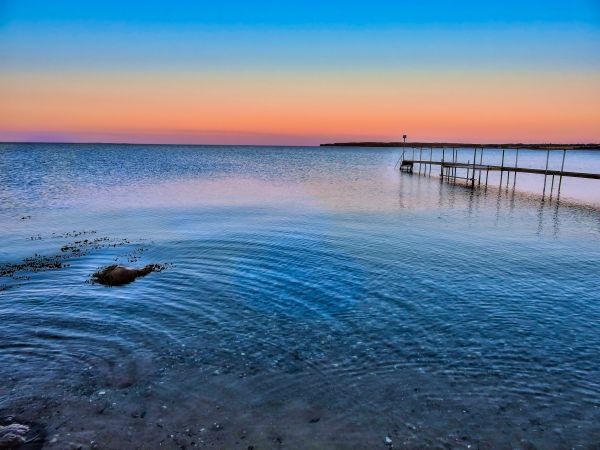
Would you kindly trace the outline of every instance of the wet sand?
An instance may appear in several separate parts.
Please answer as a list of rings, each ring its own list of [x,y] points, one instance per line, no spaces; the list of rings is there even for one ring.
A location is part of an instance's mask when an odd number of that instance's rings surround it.
[[[109,380],[95,378],[93,383],[80,385],[79,389],[90,392],[83,396],[65,391],[61,399],[23,398],[17,408],[20,420],[43,420],[48,434],[44,449],[82,448],[123,449],[240,448],[341,449],[388,448],[518,448],[522,449],[584,447],[597,432],[596,426],[548,430],[549,424],[565,423],[588,414],[582,406],[574,404],[567,417],[556,415],[550,401],[543,412],[527,411],[530,407],[527,402],[509,395],[501,401],[491,403],[486,394],[470,391],[468,387],[442,377],[432,377],[415,370],[384,375],[366,374],[357,378],[347,374],[331,382],[302,368],[291,374],[263,373],[244,375],[235,367],[228,373],[211,373],[189,367],[185,356],[180,353],[171,367],[158,369],[159,378],[128,379],[131,374],[113,374]],[[369,408],[370,421],[364,422],[365,408]],[[600,416],[596,411],[588,420],[598,420]],[[396,399],[390,406],[389,397]]]

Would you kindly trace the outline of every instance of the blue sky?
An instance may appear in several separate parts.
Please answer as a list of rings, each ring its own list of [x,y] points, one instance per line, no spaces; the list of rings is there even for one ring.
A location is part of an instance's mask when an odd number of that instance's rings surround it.
[[[196,142],[218,130],[222,137],[210,143],[243,142],[261,143],[262,135],[272,143],[312,143],[334,139],[392,139],[408,127],[423,140],[600,140],[600,13],[600,0],[534,1],[322,1],[175,1],[0,0],[0,139],[17,140],[40,136],[71,136],[75,139]]]
[[[3,22],[22,21],[40,22],[65,21],[148,23],[184,23],[230,25],[234,24],[287,26],[292,25],[333,25],[430,24],[535,23],[578,23],[598,26],[600,18],[600,3],[596,0],[548,1],[471,1],[467,0],[447,1],[355,1],[341,0],[319,1],[312,0],[294,1],[258,1],[236,0],[210,1],[122,1],[108,0],[102,1],[48,0],[2,0]]]
[[[600,63],[600,0],[493,2],[455,1],[406,2],[374,1],[367,2],[345,1],[210,1],[61,1],[1,0],[3,6],[0,12],[0,64],[10,70],[33,70],[38,69],[71,70],[80,69],[113,70],[117,67],[123,70],[173,67],[246,69],[271,67],[275,70],[291,67],[299,70],[321,67],[359,70],[367,66],[383,69],[449,67],[483,69],[573,67],[597,67]]]

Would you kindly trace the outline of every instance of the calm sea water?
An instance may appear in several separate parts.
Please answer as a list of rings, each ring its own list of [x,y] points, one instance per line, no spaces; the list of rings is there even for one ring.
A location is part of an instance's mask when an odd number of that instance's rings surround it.
[[[399,173],[393,168],[401,152],[392,149],[1,144],[0,149],[0,265],[14,268],[28,258],[53,257],[66,267],[52,270],[23,266],[0,279],[0,417],[12,415],[43,430],[44,448],[158,449],[205,448],[381,449],[389,448],[595,448],[600,442],[600,186],[597,181],[563,181],[561,201],[540,201],[542,179],[518,175],[516,189],[470,189],[428,177]],[[150,263],[169,264],[167,269],[117,289],[88,283],[92,272],[115,262],[135,267]],[[567,169],[600,172],[600,153],[577,152],[567,155]],[[520,155],[520,164],[536,164],[543,154]]]

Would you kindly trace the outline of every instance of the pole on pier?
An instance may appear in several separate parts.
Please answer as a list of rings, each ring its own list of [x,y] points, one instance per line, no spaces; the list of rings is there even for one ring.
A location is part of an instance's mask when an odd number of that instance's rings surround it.
[[[431,147],[430,152],[430,157],[429,172],[429,176],[431,176],[432,164],[433,151],[433,147]]]
[[[485,185],[486,191],[487,189],[488,184],[489,170],[489,164],[487,167],[486,174]]]
[[[422,150],[423,150],[421,146],[419,156],[419,169],[418,173],[420,176],[421,172],[421,170],[422,162],[421,164],[422,158]]]
[[[480,168],[478,172],[478,186],[482,185],[481,184],[481,177],[482,169],[481,169],[483,157],[483,146],[480,150],[480,164],[479,162]]]
[[[474,188],[475,182],[475,169],[477,152],[477,148],[475,146],[474,151],[473,165],[472,174],[471,187]]]
[[[519,149],[519,147],[516,151],[515,167],[517,170],[518,166]],[[516,186],[516,184],[517,172],[515,171],[513,179],[513,190]]]
[[[440,174],[443,181],[444,178],[444,171],[445,153],[445,147],[442,147],[442,158],[440,168]]]
[[[404,157],[406,146],[406,140],[407,136],[405,133],[403,136],[403,150],[401,160],[402,158],[402,162],[404,162]],[[400,171],[402,168],[402,163],[399,168]]]
[[[453,163],[456,163],[457,159],[458,156],[457,151],[454,147],[453,150]],[[453,182],[456,183],[457,169],[455,165],[453,168]]]
[[[467,170],[465,179],[467,182],[468,184],[470,169],[470,160],[467,161],[467,166],[466,170]]]
[[[545,172],[544,177],[544,182],[543,193],[542,200],[545,196],[547,179],[547,173],[549,162],[549,160],[550,150],[547,150],[547,156]]]
[[[402,168],[402,163],[404,160],[404,156],[405,152],[403,149],[403,151],[394,167],[395,170],[396,166],[399,166],[399,170],[403,169]]]
[[[500,181],[499,186],[501,189],[502,185],[503,174],[504,164],[505,155],[505,151],[503,148],[502,154],[502,158],[500,176]]]
[[[559,180],[559,184],[557,196],[557,199],[559,199],[561,190],[562,181],[564,168],[566,153],[566,149],[563,150],[563,155],[561,167],[561,172]]]

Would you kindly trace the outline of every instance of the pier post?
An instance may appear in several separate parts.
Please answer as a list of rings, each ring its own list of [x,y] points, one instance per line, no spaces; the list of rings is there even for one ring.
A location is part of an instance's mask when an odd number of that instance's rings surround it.
[[[516,151],[515,168],[518,168],[518,161],[519,153],[519,149],[518,147]],[[513,181],[513,190],[516,186],[516,183],[517,173],[515,170]]]
[[[453,150],[453,163],[455,163],[457,162],[458,154],[456,149],[454,147]],[[453,183],[456,183],[457,169],[455,165],[453,168]]]
[[[421,146],[419,156],[419,169],[418,173],[420,176],[421,172],[421,169],[422,165],[421,160],[422,162],[422,152],[423,148]]]
[[[506,185],[507,191],[508,189],[510,178],[511,171],[509,170],[507,170],[507,180]]]
[[[433,151],[433,147],[431,147],[430,152],[429,174],[430,177],[431,175],[432,165]]]
[[[442,158],[440,167],[440,174],[443,182],[444,178],[444,171],[445,153],[445,147],[442,147]]]
[[[546,190],[547,178],[547,173],[548,169],[549,161],[550,150],[547,150],[547,157],[545,171],[544,177],[544,181],[543,194],[542,199],[544,199]]]
[[[561,172],[559,180],[559,184],[557,196],[557,200],[559,199],[561,190],[562,181],[564,169],[566,154],[566,149],[563,149],[563,155],[561,167]]]
[[[473,172],[471,175],[471,188],[474,188],[475,186],[475,164],[477,160],[477,148],[476,146],[473,150]]]
[[[467,169],[465,180],[466,178],[467,184],[469,179],[470,166],[469,168],[470,164],[470,160],[467,161],[467,166],[466,171]]]
[[[500,174],[500,181],[499,186],[501,189],[502,185],[503,175],[504,167],[505,151],[503,148],[502,153],[501,169]]]
[[[480,150],[480,164],[479,162],[480,168],[478,172],[478,186],[482,185],[481,184],[481,177],[482,169],[481,169],[483,158],[483,146]]]

